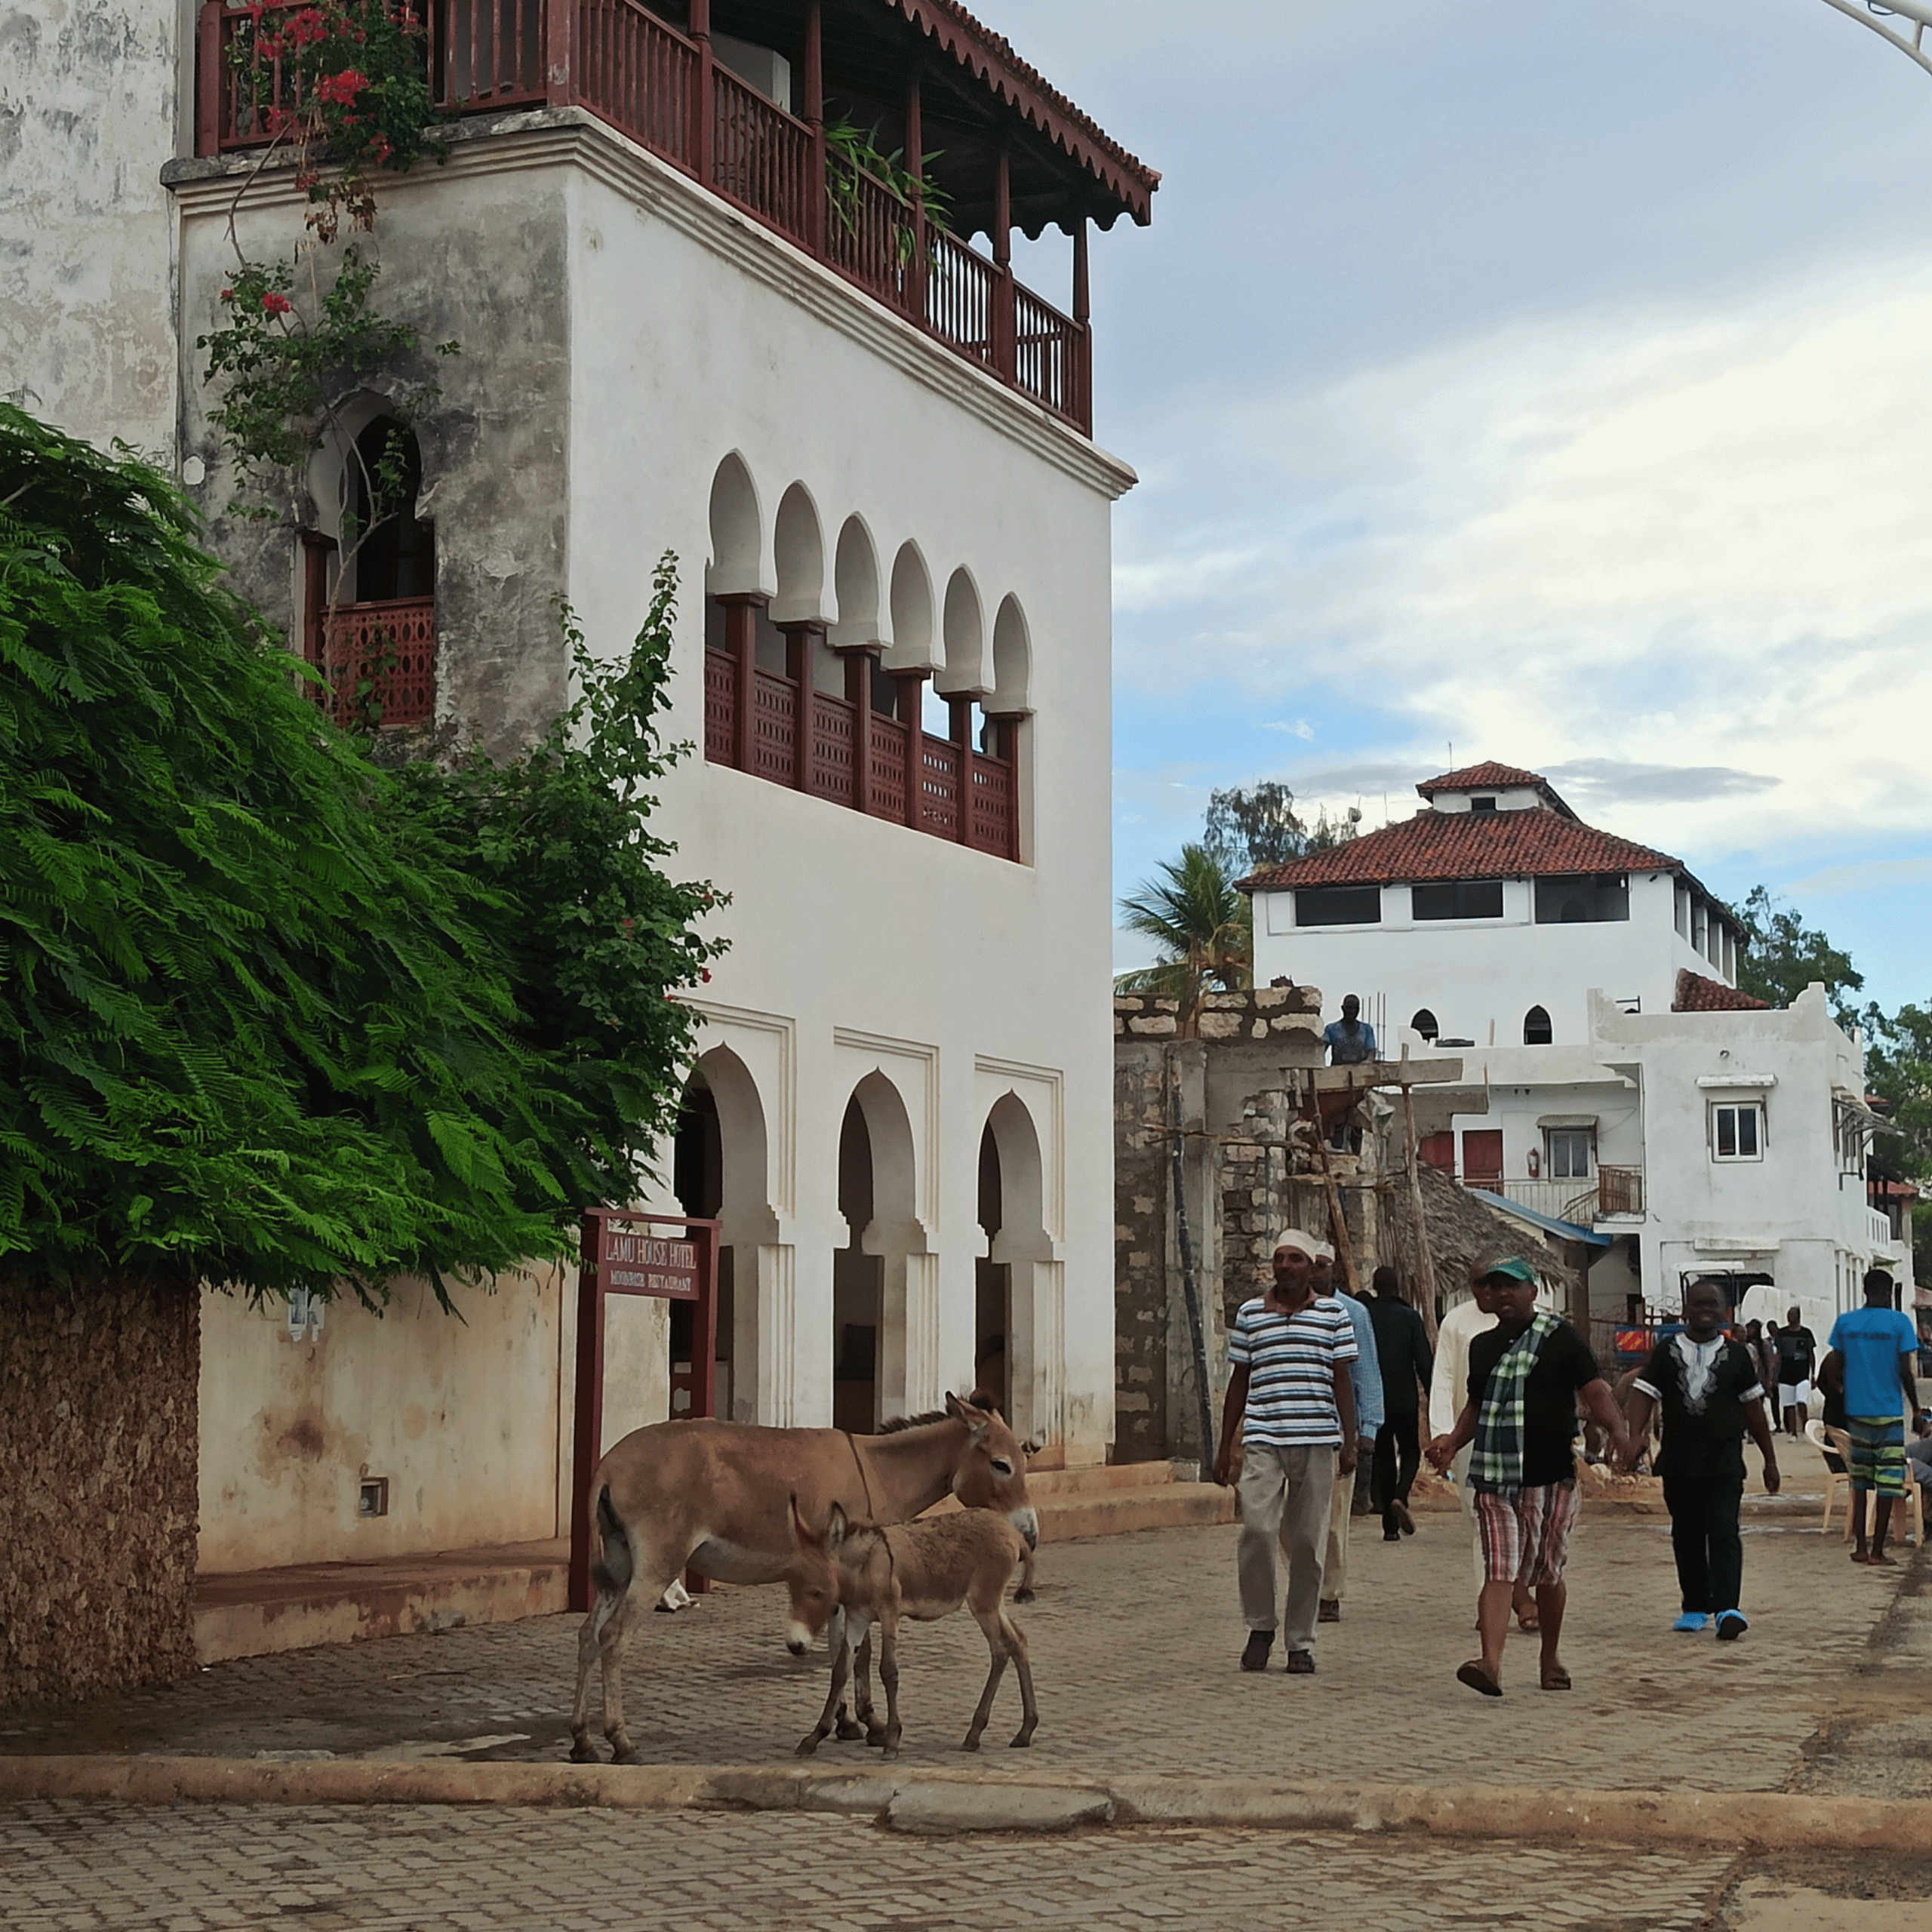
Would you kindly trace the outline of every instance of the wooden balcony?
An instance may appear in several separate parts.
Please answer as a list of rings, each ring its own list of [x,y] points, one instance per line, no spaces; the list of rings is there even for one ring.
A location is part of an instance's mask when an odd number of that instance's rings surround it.
[[[435,599],[423,598],[342,605],[331,614],[320,608],[311,613],[308,656],[325,680],[315,700],[337,724],[389,728],[427,723],[434,718],[435,694]]]
[[[998,857],[1018,861],[1020,856],[1014,762],[928,734],[918,725],[811,688],[801,681],[761,669],[731,651],[708,648],[705,654],[705,749],[707,761],[741,768],[771,782]],[[749,667],[751,681],[748,714],[743,677]]]
[[[688,35],[635,0],[416,0],[424,10],[426,56],[438,104],[465,115],[540,106],[582,107],[801,249],[945,346],[1085,434],[1091,433],[1091,333],[1087,315],[1087,236],[1090,211],[1106,223],[1121,211],[1145,221],[1146,199],[1157,180],[1041,88],[1046,108],[1023,117],[1054,138],[1029,148],[1024,211],[1016,217],[1009,130],[1029,131],[1001,101],[988,100],[988,158],[971,192],[954,196],[993,239],[990,259],[870,174],[828,174],[818,4],[802,4],[806,118],[795,117],[729,72],[712,57],[710,0],[690,0]],[[251,58],[254,20],[262,11],[204,0],[200,22],[197,152],[209,155],[265,144],[272,114],[296,103],[278,62]],[[1074,237],[1073,314],[1068,315],[1016,281],[1010,263],[1010,234],[1017,218],[1032,233],[1051,218]],[[907,54],[909,93],[902,118],[906,152],[925,152],[920,103],[921,53]],[[1069,142],[1082,165],[1069,168]]]

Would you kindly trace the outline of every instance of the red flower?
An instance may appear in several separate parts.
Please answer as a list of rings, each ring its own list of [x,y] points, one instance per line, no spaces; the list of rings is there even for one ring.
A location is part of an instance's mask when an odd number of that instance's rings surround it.
[[[705,983],[709,983],[712,977],[708,968],[700,968],[700,981]]]
[[[369,85],[367,77],[353,67],[321,78],[318,91],[323,103],[346,107],[352,106],[358,94]]]
[[[229,303],[234,300],[234,292],[232,288],[224,288],[220,292],[220,300],[224,303]]]
[[[263,294],[261,305],[265,312],[272,316],[288,314],[293,306],[286,297],[275,291],[269,291]]]
[[[369,155],[371,160],[378,165],[386,163],[392,153],[392,146],[386,136],[378,134],[370,145]]]

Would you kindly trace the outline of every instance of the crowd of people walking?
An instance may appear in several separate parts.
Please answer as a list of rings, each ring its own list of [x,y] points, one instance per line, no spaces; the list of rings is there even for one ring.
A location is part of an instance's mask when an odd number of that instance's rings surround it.
[[[1302,1229],[1287,1229],[1275,1241],[1269,1290],[1241,1306],[1229,1338],[1230,1371],[1213,1475],[1238,1488],[1238,1592],[1248,1634],[1239,1665],[1250,1672],[1268,1669],[1278,1631],[1290,1675],[1314,1675],[1316,1626],[1340,1620],[1346,1586],[1348,1534],[1359,1478],[1365,1480],[1388,1541],[1414,1533],[1409,1495],[1422,1459],[1453,1478],[1474,1526],[1479,1653],[1457,1669],[1458,1681],[1487,1697],[1503,1695],[1504,1641],[1512,1620],[1539,1636],[1539,1684],[1546,1691],[1572,1687],[1561,1655],[1568,1546],[1580,1506],[1576,1462],[1580,1410],[1601,1429],[1610,1457],[1628,1471],[1649,1453],[1654,1423],[1662,1432],[1654,1464],[1669,1513],[1681,1607],[1672,1629],[1734,1641],[1746,1632],[1740,1520],[1747,1438],[1761,1457],[1766,1492],[1780,1490],[1774,1425],[1800,1433],[1815,1392],[1847,1446],[1855,1563],[1891,1564],[1886,1546],[1894,1509],[1906,1492],[1906,1414],[1917,1417],[1932,1469],[1932,1426],[1918,1409],[1914,1324],[1894,1307],[1892,1278],[1878,1269],[1864,1277],[1865,1306],[1838,1317],[1822,1358],[1796,1307],[1780,1329],[1734,1331],[1724,1284],[1712,1279],[1689,1284],[1678,1321],[1662,1332],[1620,1403],[1584,1337],[1538,1302],[1537,1272],[1520,1256],[1497,1255],[1472,1270],[1470,1297],[1444,1315],[1434,1347],[1392,1269],[1378,1269],[1364,1299],[1336,1286],[1333,1247]],[[1432,1439],[1422,1447],[1420,1415],[1426,1396]],[[1287,1566],[1285,1601],[1281,1597],[1276,1550]]]

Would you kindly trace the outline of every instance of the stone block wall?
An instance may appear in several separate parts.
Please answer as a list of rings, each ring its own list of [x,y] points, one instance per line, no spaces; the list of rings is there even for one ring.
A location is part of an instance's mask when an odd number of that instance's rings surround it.
[[[1284,1183],[1281,1143],[1288,1121],[1284,1071],[1320,1063],[1321,995],[1312,988],[1269,988],[1206,996],[1193,1027],[1183,1033],[1177,1001],[1145,993],[1115,998],[1116,1461],[1202,1458],[1201,1371],[1186,1306],[1172,1153],[1177,1134],[1206,1353],[1210,1428],[1218,1426],[1227,1319],[1265,1276],[1272,1236],[1297,1188]]]
[[[76,1698],[100,1689],[174,1680],[195,1669],[192,1610],[197,1516],[198,1291],[192,1284],[117,1278],[86,1284],[78,1293],[12,1277],[0,1281],[0,1708]]]

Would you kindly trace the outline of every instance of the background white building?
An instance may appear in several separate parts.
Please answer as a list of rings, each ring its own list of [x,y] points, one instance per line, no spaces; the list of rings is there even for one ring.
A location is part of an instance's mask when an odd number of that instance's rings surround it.
[[[288,257],[305,205],[286,166],[249,180],[262,136],[226,81],[246,8],[166,8],[103,40],[100,6],[46,9],[26,75],[26,133],[5,189],[11,229],[29,238],[0,316],[41,414],[86,434],[157,447],[202,502],[244,592],[325,666],[371,623],[414,638],[384,721],[508,752],[565,701],[567,666],[552,604],[567,597],[596,646],[615,651],[639,624],[659,552],[676,552],[683,582],[669,735],[699,748],[662,788],[677,869],[730,892],[685,1123],[656,1205],[722,1218],[720,1411],[762,1423],[872,1424],[992,1378],[1019,1429],[1098,1462],[1113,1435],[1112,1220],[1109,888],[1110,507],[1133,474],[1092,441],[1085,251],[1091,226],[1147,220],[1156,179],[994,36],[945,0],[620,0],[593,16],[546,0],[503,14],[437,0],[427,45],[440,91],[468,104],[445,163],[381,183],[379,306],[463,354],[430,367],[441,395],[410,427],[420,485],[395,540],[363,550],[333,631],[325,617],[350,451],[393,404],[384,387],[358,395],[279,525],[224,521],[232,483],[192,343],[214,322],[235,256]],[[205,1318],[202,1566],[217,1569],[552,1536],[566,1512],[574,1278],[540,1270],[452,1323],[408,1284],[382,1322],[343,1306],[303,1328],[211,1294]],[[824,192],[826,122],[840,115],[934,164],[952,209],[943,230],[861,178],[849,222]],[[663,1303],[614,1305],[608,1434],[665,1414],[672,1334]],[[1053,224],[1072,236],[1074,285],[1058,306],[1015,280],[1010,240]],[[389,1517],[358,1515],[365,1482],[386,1479]]]
[[[1875,1263],[1894,1272],[1912,1306],[1910,1247],[1866,1201],[1866,1168],[1872,1118],[1865,1103],[1862,1040],[1837,1026],[1817,986],[1786,1010],[1772,1010],[1736,988],[1740,934],[1734,919],[1675,858],[1583,824],[1538,774],[1489,764],[1442,775],[1417,786],[1427,804],[1414,817],[1253,878],[1257,983],[1282,975],[1322,987],[1331,1010],[1349,991],[1386,1022],[1383,1056],[1454,1048],[1464,1065],[1462,1085],[1429,1093],[1420,1157],[1508,1200],[1525,1220],[1576,1245],[1586,1284],[1578,1314],[1605,1331],[1654,1312],[1675,1310],[1689,1279],[1714,1275],[1727,1280],[1743,1317],[1780,1320],[1794,1302],[1821,1337],[1838,1309],[1859,1305],[1862,1272]]]

